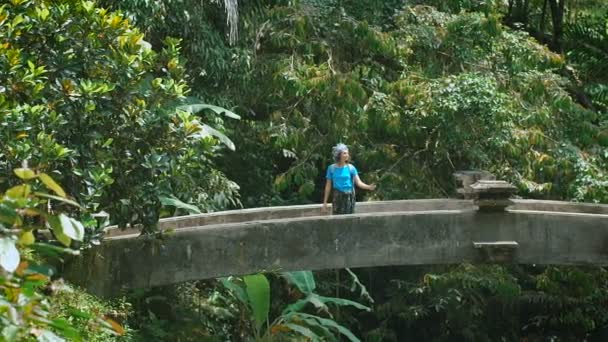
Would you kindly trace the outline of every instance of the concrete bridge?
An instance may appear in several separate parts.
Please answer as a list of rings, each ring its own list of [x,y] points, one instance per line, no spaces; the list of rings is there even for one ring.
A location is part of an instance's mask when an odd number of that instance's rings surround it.
[[[110,231],[103,245],[88,250],[65,267],[66,278],[100,295],[112,295],[123,289],[173,284],[185,281],[276,270],[286,271],[394,265],[447,264],[470,262],[501,262],[527,264],[556,264],[565,265],[608,264],[608,205],[600,205],[553,201],[515,200],[504,210],[492,211],[479,210],[477,200],[432,199],[357,203],[357,214],[337,216],[322,215],[319,205],[259,208],[162,219],[160,229],[174,231],[161,239],[138,237],[138,231]]]

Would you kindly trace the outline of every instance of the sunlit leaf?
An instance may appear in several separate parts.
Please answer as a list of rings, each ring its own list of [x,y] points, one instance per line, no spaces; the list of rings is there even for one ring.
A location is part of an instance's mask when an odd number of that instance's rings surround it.
[[[240,119],[240,116],[224,108],[217,106],[206,104],[192,104],[190,105],[185,105],[177,107],[177,109],[191,113],[197,113],[203,110],[207,109],[211,110],[217,114],[222,114],[222,113],[228,117],[235,119]]]
[[[235,146],[233,142],[225,135],[217,130],[208,125],[204,124],[202,126],[201,133],[198,133],[204,136],[208,136],[210,135],[215,137],[221,142],[225,145],[231,150],[235,151]]]
[[[22,233],[19,239],[19,243],[23,245],[30,245],[34,243],[35,241],[35,237],[32,231],[26,231]]]
[[[14,325],[9,325],[4,327],[4,329],[2,329],[2,337],[3,337],[5,341],[16,341],[17,339],[17,335],[19,331],[19,327]]]
[[[0,266],[9,272],[15,271],[20,261],[20,257],[19,252],[16,247],[14,239],[8,238],[0,238]]]
[[[119,335],[124,335],[125,331],[123,327],[118,323],[112,319],[107,317],[104,317],[103,319],[106,323],[110,325],[110,326],[113,330],[115,332]]]
[[[57,200],[58,201],[75,206],[82,209],[82,207],[76,202],[72,200],[65,198],[48,194],[44,193],[36,192],[34,192],[35,195],[40,197]]]
[[[199,208],[193,205],[185,203],[173,196],[168,197],[164,196],[160,196],[159,199],[161,203],[162,204],[168,206],[172,206],[177,208],[186,210],[189,214],[201,214],[201,212]]]
[[[50,227],[53,231],[54,236],[58,239],[57,240],[67,247],[69,247],[71,243],[71,238],[64,233],[63,230],[64,229],[61,221],[59,217],[57,216],[49,216],[47,220],[48,223]]]
[[[30,194],[31,190],[31,186],[28,184],[20,184],[22,185],[18,185],[11,188],[6,191],[6,195],[11,198],[18,199],[27,197]]]
[[[48,277],[42,274],[39,274],[35,273],[37,274],[32,274],[27,276],[26,279],[32,281],[45,281],[49,279]]]
[[[20,178],[24,180],[27,180],[32,179],[36,177],[36,173],[32,170],[28,168],[16,168],[15,170],[14,168],[14,173]]]
[[[84,237],[84,227],[80,222],[69,217],[64,214],[59,214],[58,218],[60,222],[63,234],[74,240],[81,241]]]
[[[45,173],[39,173],[39,179],[44,183],[47,188],[53,191],[58,195],[64,198],[66,197],[66,193],[65,192],[60,185],[55,182],[50,176]]]
[[[71,244],[71,238],[67,236],[67,235],[60,231],[55,233],[55,236],[59,242],[61,242],[64,246],[69,247]]]
[[[39,334],[37,336],[37,341],[40,342],[64,342],[65,340],[54,333],[48,330],[44,330]]]
[[[270,286],[268,280],[265,275],[261,274],[244,276],[243,279],[246,285],[246,292],[249,300],[249,304],[253,312],[253,316],[258,330],[262,327],[263,323],[267,320],[270,306]]]

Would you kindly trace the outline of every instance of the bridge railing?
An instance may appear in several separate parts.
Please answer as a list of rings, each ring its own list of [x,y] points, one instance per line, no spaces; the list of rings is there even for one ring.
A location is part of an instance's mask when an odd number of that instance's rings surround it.
[[[159,223],[159,230],[190,228],[210,225],[260,221],[291,218],[325,216],[332,214],[322,213],[320,204],[266,207],[233,210],[174,217],[161,219]],[[356,214],[376,213],[433,211],[478,210],[473,200],[451,199],[438,199],[401,200],[391,201],[358,202],[356,206]],[[524,211],[563,212],[590,214],[608,214],[608,205],[586,203],[540,200],[512,199],[513,204],[507,207],[507,211]],[[107,228],[106,237],[110,238],[129,235],[137,235],[141,232],[139,227],[132,227],[125,229],[119,229],[115,226]],[[331,204],[328,209],[331,213]]]

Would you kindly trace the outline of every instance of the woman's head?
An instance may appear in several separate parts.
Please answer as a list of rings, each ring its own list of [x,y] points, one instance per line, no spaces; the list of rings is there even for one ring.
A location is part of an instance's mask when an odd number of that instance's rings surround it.
[[[335,162],[347,162],[349,158],[349,152],[348,147],[344,144],[342,143],[338,143],[337,145],[332,148],[332,152]]]

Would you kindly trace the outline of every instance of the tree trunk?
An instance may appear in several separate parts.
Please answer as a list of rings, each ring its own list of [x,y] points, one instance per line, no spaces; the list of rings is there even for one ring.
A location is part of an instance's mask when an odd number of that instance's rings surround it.
[[[553,34],[552,49],[557,52],[562,52],[561,40],[563,33],[563,27],[564,11],[566,0],[549,0],[549,4],[551,9],[553,28]]]
[[[528,14],[529,0],[509,0],[508,5],[508,10],[507,19],[506,19],[508,23],[521,23],[527,26],[528,18]]]
[[[543,3],[541,16],[540,21],[540,25],[539,29],[540,33],[544,33],[545,29],[546,17],[546,12],[548,0],[544,0]]]

